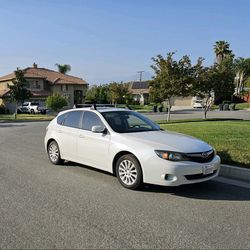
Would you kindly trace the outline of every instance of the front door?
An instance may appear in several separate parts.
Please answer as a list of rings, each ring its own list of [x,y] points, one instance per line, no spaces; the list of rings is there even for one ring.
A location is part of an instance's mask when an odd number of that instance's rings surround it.
[[[100,126],[104,126],[104,125],[99,116],[93,112],[89,111],[85,111],[83,117],[82,125],[82,129],[79,133],[78,141],[77,145],[78,155],[81,163],[90,166],[100,169],[105,170],[109,170],[110,168],[109,163],[110,165],[109,154],[110,138],[110,134],[100,133],[95,133],[91,131],[91,127],[99,125]]]

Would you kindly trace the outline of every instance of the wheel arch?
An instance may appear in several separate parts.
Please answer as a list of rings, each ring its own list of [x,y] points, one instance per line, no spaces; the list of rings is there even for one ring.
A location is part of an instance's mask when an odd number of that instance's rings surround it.
[[[48,147],[51,142],[54,141],[58,144],[56,140],[54,138],[50,138],[47,142],[46,147],[47,152],[48,151]],[[58,146],[59,148],[59,145]]]
[[[123,156],[124,155],[130,154],[134,156],[137,160],[140,166],[142,173],[143,176],[143,170],[141,164],[141,163],[136,155],[131,152],[127,151],[123,150],[125,151],[121,151],[116,154],[113,160],[112,165],[112,172],[116,177],[116,164],[119,158]]]

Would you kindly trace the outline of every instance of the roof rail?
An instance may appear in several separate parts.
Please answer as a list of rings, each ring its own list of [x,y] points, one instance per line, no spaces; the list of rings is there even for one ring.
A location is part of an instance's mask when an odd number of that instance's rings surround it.
[[[76,104],[76,108],[81,108],[90,107],[90,108],[95,110],[99,107],[110,107],[110,108],[114,107],[116,108],[118,106],[123,106],[123,107],[128,109],[131,110],[133,109],[127,104],[114,104],[116,105],[110,104],[102,104],[90,103],[88,104]]]

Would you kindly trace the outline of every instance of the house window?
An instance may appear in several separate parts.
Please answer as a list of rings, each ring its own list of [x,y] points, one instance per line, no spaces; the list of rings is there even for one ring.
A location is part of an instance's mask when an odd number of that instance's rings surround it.
[[[64,84],[65,85],[61,85],[61,91],[65,92],[68,91],[68,85]]]
[[[35,82],[36,89],[40,89],[40,86],[38,81]]]
[[[38,81],[32,80],[34,81],[28,81],[27,86],[28,88],[33,89],[39,89],[42,87],[39,85],[39,81]]]
[[[83,91],[81,90],[75,90],[74,93],[74,104],[81,104],[83,101]]]

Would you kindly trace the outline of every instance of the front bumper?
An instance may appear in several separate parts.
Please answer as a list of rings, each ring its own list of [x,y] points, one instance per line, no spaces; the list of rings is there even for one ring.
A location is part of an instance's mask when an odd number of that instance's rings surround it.
[[[206,181],[218,176],[220,169],[220,157],[216,155],[211,162],[205,163],[199,163],[187,161],[179,162],[173,162],[162,159],[158,157],[154,157],[146,162],[142,165],[143,171],[143,178],[145,183],[155,184],[159,185],[168,186],[176,186],[201,182]],[[208,174],[203,174],[205,165],[213,168],[213,172]]]

